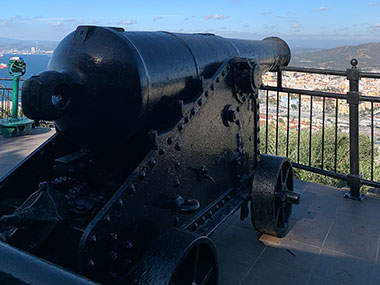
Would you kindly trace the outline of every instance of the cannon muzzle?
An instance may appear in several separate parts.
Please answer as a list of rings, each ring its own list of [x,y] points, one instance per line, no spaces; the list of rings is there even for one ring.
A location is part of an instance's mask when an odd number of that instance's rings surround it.
[[[56,120],[63,116],[70,108],[71,103],[74,92],[70,79],[61,72],[53,71],[47,71],[33,76],[25,82],[23,86],[22,99],[22,106],[24,114],[31,119],[38,120],[42,119],[47,120]]]

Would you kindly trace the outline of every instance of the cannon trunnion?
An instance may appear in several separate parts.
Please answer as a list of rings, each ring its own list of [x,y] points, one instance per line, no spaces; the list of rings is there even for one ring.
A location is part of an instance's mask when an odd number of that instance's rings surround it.
[[[45,259],[60,267],[47,277],[50,283],[62,279],[62,271],[83,284],[93,282],[127,284],[218,284],[218,261],[215,249],[209,237],[218,226],[238,209],[242,220],[248,217],[250,212],[253,225],[258,231],[282,237],[288,229],[292,205],[299,203],[299,195],[293,191],[292,167],[288,159],[259,154],[259,113],[258,90],[261,84],[261,73],[288,64],[290,57],[289,49],[282,40],[270,38],[262,42],[230,40],[210,35],[187,35],[125,33],[127,48],[119,52],[126,62],[118,73],[126,77],[123,82],[115,83],[112,68],[101,60],[108,59],[104,52],[93,50],[92,35],[111,35],[104,49],[111,47],[115,34],[124,33],[119,29],[92,27],[79,27],[76,32],[68,36],[58,48],[50,64],[51,70],[27,81],[23,96],[27,115],[33,118],[55,118],[57,125],[57,133],[0,181],[0,239],[8,251],[24,250],[29,262],[19,258],[19,270],[11,270],[0,263],[0,274],[26,282],[42,282],[44,277],[23,272],[22,267],[34,262],[40,264]],[[122,96],[128,97],[113,116],[120,120],[100,121],[98,128],[92,112],[99,107],[99,94],[120,85],[124,88],[114,104],[120,104]],[[177,65],[171,70],[170,60],[163,57],[165,50],[168,56],[178,46],[187,50],[177,52]],[[83,125],[77,120],[83,116],[78,108],[86,101],[90,107]],[[144,74],[140,69],[141,59],[145,60]],[[131,44],[138,53],[130,54]],[[91,55],[85,64],[83,54]],[[151,54],[146,52],[150,42]],[[144,80],[151,83],[143,87]],[[110,133],[104,131],[108,124]]]

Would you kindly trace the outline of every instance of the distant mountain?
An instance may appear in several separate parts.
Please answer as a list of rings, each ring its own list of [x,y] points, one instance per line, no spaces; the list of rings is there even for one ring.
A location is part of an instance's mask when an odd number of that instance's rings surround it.
[[[345,69],[350,67],[350,59],[355,58],[359,61],[358,67],[364,70],[380,70],[380,42],[378,43],[371,43],[354,46],[344,46],[331,49],[319,50],[318,51],[298,52],[292,54],[292,59],[290,63],[291,66],[315,68],[336,69]]]
[[[31,47],[36,46],[36,41],[30,40],[20,40],[0,37],[0,50],[4,50],[3,49],[7,50],[12,49],[25,50],[29,49],[30,51]],[[55,41],[42,41],[38,40],[38,48],[45,51],[50,50],[54,50],[56,46],[57,46],[59,42]]]

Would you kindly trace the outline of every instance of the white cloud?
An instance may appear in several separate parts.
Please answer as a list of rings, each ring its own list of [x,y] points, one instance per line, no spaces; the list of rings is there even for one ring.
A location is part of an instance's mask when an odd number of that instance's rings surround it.
[[[326,11],[331,9],[326,7],[322,6],[318,8],[315,10],[320,11]]]
[[[126,25],[130,25],[137,24],[137,21],[135,20],[127,20],[119,22],[119,24]]]
[[[368,5],[371,6],[375,6],[378,4],[375,2],[369,2]]]
[[[380,22],[378,22],[378,23],[370,27],[374,28],[379,29],[380,29]]]
[[[219,14],[215,14],[213,15],[209,15],[202,17],[207,20],[208,20],[212,19],[217,20],[225,19],[229,17],[230,16],[227,16]]]
[[[164,18],[163,16],[158,16],[156,17],[155,17],[151,20],[155,21],[160,20]]]

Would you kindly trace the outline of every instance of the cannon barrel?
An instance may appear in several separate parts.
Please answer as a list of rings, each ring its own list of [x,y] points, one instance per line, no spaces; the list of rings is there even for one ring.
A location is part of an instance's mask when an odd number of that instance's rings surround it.
[[[32,119],[55,120],[57,129],[63,133],[65,137],[78,146],[92,149],[103,150],[123,143],[134,133],[144,128],[151,128],[155,125],[162,125],[172,111],[168,107],[181,100],[185,103],[193,100],[202,89],[202,78],[210,78],[224,61],[239,57],[255,60],[260,66],[262,72],[276,70],[281,66],[287,65],[290,60],[290,51],[288,45],[281,39],[274,37],[267,38],[261,41],[249,40],[229,39],[211,34],[187,34],[163,32],[126,32],[122,29],[91,26],[80,26],[63,40],[55,51],[48,65],[48,70],[27,80],[24,84],[22,94],[22,103],[24,114]]]

